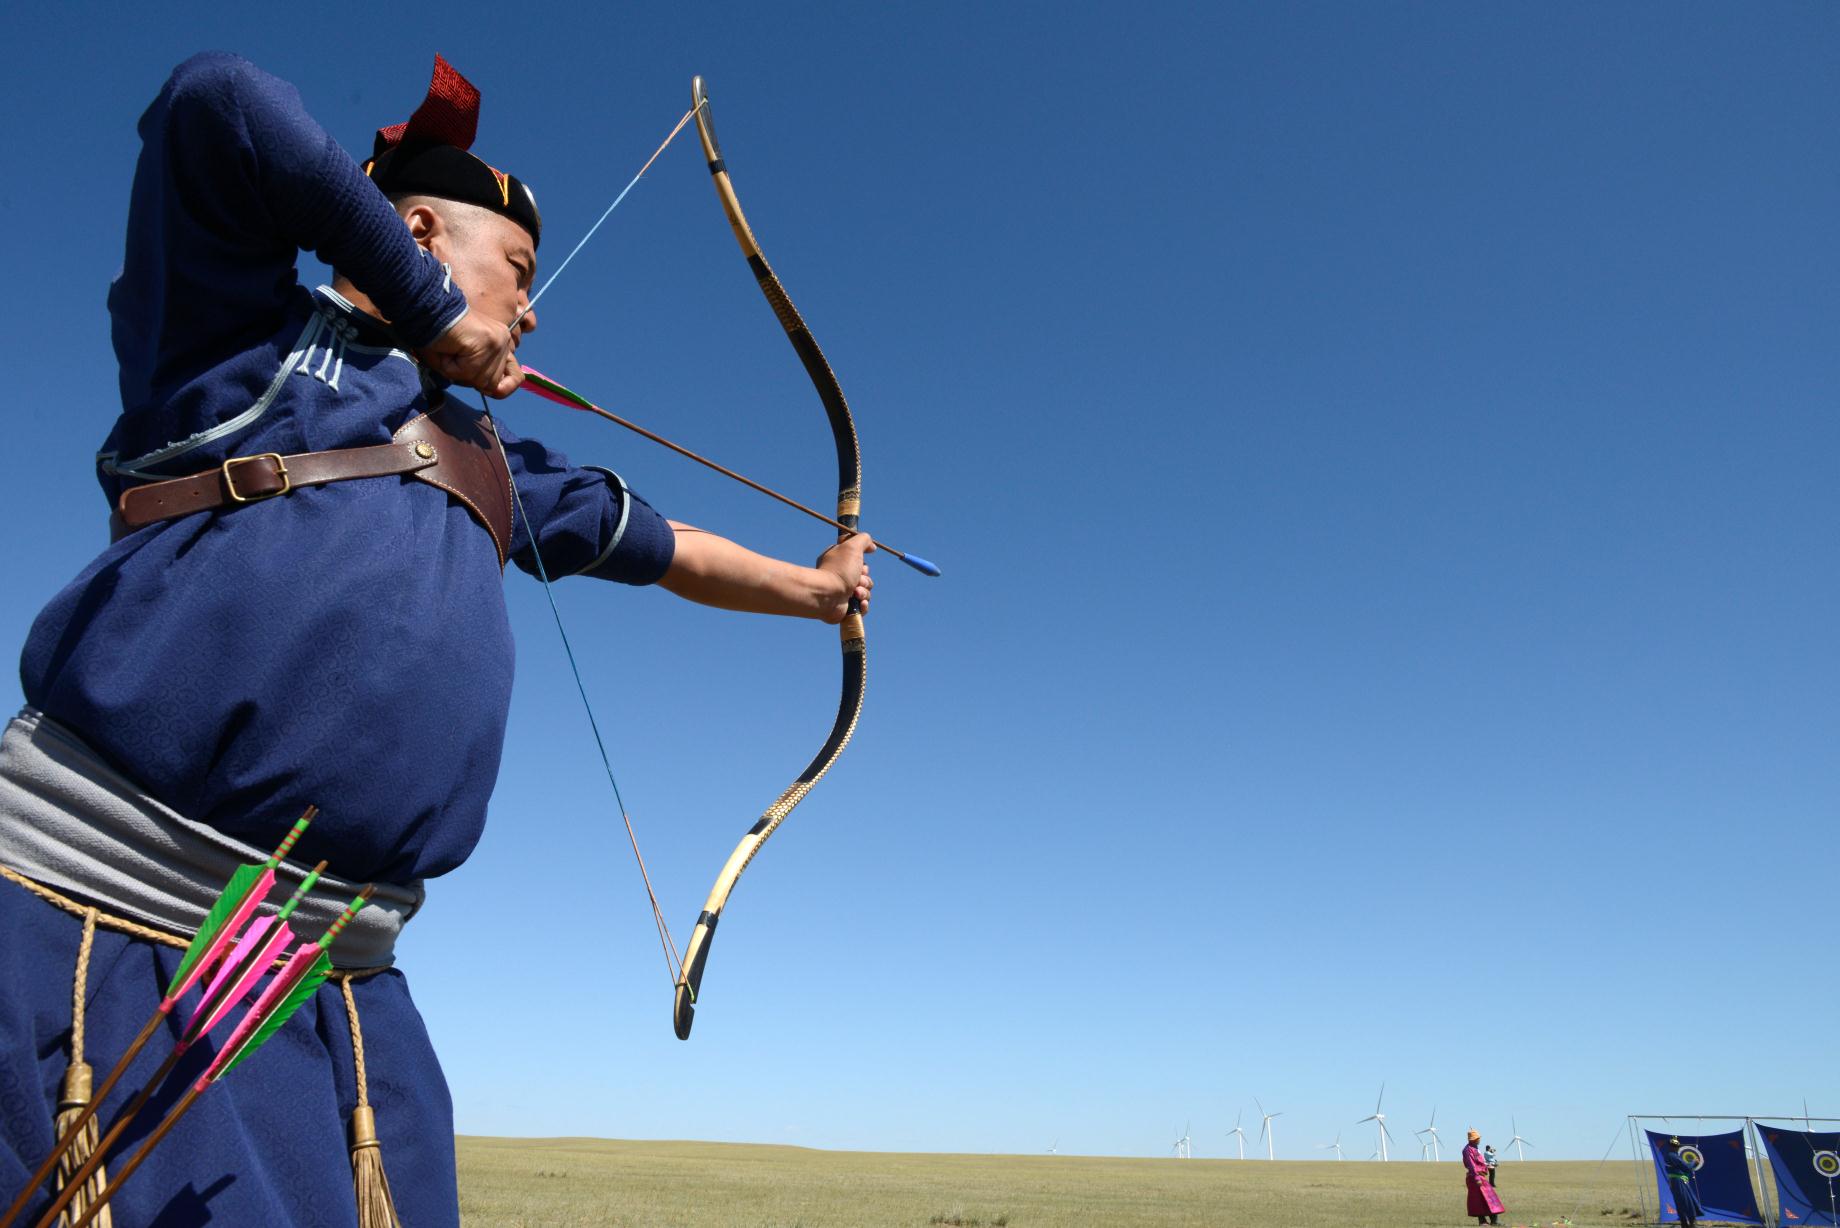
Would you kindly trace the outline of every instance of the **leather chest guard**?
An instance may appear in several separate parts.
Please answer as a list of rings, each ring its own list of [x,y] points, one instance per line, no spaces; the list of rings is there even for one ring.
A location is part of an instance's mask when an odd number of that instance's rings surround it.
[[[511,476],[492,423],[484,414],[471,410],[447,397],[439,407],[427,414],[417,415],[392,434],[394,442],[427,445],[435,449],[434,463],[406,475],[438,487],[459,501],[492,536],[502,571],[508,560],[513,528],[514,499]]]

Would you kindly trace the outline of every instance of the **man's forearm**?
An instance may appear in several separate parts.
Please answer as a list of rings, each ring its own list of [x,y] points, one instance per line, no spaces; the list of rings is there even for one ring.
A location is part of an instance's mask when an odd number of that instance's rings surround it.
[[[766,557],[723,537],[671,520],[676,536],[675,555],[659,585],[678,596],[708,606],[746,612],[821,619],[838,596],[838,583],[831,573]]]

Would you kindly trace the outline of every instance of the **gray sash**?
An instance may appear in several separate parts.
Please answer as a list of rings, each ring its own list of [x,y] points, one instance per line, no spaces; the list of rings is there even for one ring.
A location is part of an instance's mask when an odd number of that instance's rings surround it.
[[[104,911],[183,936],[192,936],[230,877],[240,865],[266,861],[272,850],[254,848],[174,812],[108,765],[73,732],[28,707],[10,721],[0,739],[0,864],[41,884],[78,897]],[[360,911],[330,950],[339,968],[368,968],[392,965],[396,936],[426,898],[420,879],[407,885],[379,884],[370,905]],[[326,875],[298,908],[290,923],[305,937],[323,934],[361,885]],[[277,884],[297,888],[309,868],[289,861],[278,868]],[[265,911],[274,912],[287,896],[275,890]]]

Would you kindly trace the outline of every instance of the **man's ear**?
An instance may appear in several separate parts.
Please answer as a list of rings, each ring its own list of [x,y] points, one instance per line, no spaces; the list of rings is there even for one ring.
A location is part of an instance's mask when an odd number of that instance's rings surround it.
[[[443,236],[445,226],[440,214],[427,204],[416,204],[402,214],[412,238],[424,249],[432,249],[432,243]]]

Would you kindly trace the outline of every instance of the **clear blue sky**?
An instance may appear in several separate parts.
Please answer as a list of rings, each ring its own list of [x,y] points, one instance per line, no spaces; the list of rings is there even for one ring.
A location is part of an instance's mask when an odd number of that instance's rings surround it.
[[[1354,1154],[1382,1079],[1393,1123],[1506,1136],[1511,1113],[1544,1157],[1597,1157],[1627,1112],[1840,1110],[1830,1040],[1839,758],[1836,530],[1840,10],[1824,5],[778,6],[455,6],[386,22],[382,8],[23,6],[8,16],[5,352],[10,380],[6,645],[103,541],[105,509],[88,462],[117,405],[103,296],[119,259],[137,116],[179,58],[224,46],[289,79],[350,150],[414,107],[439,49],[484,90],[480,151],[536,186],[555,262],[685,109],[692,73],[709,77],[730,167],[762,242],[843,378],[864,436],[866,525],[947,567],[938,582],[879,565],[867,712],[855,746],[752,866],[726,914],[693,1040],[678,1043],[648,912],[536,583],[508,580],[520,665],[506,761],[487,836],[471,863],[433,888],[402,952],[468,1132],[714,1138],[852,1148],[1159,1153],[1191,1119],[1196,1155],[1221,1155],[1238,1109],[1281,1108],[1279,1155],[1312,1156],[1339,1131]],[[811,502],[830,498],[830,443],[816,401],[740,261],[690,141],[673,147],[543,303],[530,361],[602,401]],[[732,844],[817,745],[836,695],[833,633],[692,609],[662,593],[574,582],[559,590],[662,900],[681,941]],[[502,407],[514,427],[623,473],[661,509],[782,555],[815,555],[825,531],[613,429],[523,396]]]

